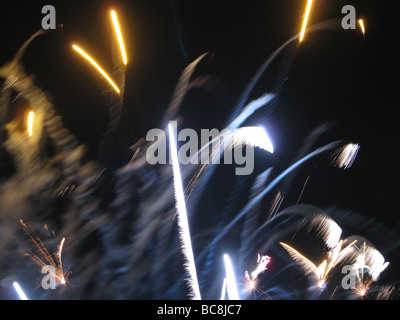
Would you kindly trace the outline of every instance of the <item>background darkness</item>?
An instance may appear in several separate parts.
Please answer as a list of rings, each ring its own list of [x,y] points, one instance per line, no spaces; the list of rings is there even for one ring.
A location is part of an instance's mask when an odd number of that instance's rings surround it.
[[[285,41],[300,30],[306,1],[292,0],[269,1],[261,0],[134,0],[130,1],[77,1],[59,2],[22,1],[0,2],[0,32],[1,36],[0,65],[9,61],[23,42],[41,27],[41,7],[46,4],[53,4],[57,11],[57,24],[63,24],[63,30],[52,31],[34,41],[25,56],[24,61],[27,71],[35,75],[38,85],[51,94],[66,126],[95,153],[107,122],[107,106],[101,95],[102,83],[97,81],[90,68],[71,49],[71,42],[78,42],[107,70],[111,70],[111,27],[106,10],[113,5],[118,11],[129,55],[125,100],[128,120],[132,128],[131,144],[145,136],[148,130],[159,126],[181,72],[186,65],[205,52],[213,52],[212,58],[198,72],[215,75],[222,84],[209,93],[193,92],[184,106],[182,113],[187,127],[204,128],[222,128],[241,92],[264,60]],[[353,168],[345,171],[326,165],[306,167],[299,172],[294,185],[299,194],[306,178],[311,176],[301,200],[321,207],[335,205],[362,213],[398,230],[399,203],[398,199],[400,174],[398,144],[398,65],[397,44],[399,37],[396,15],[390,1],[337,1],[315,0],[309,25],[333,18],[342,18],[341,9],[346,4],[355,5],[358,17],[366,20],[366,34],[364,39],[359,30],[337,31],[323,31],[307,34],[295,57],[287,81],[273,114],[262,122],[270,130],[276,151],[267,165],[258,158],[256,163],[266,167],[273,165],[279,173],[294,159],[308,133],[318,125],[328,122],[334,125],[318,145],[338,139],[359,143],[361,147]],[[255,98],[269,89],[275,75],[266,74],[259,82],[251,98]],[[289,204],[295,202],[295,198],[287,200]]]

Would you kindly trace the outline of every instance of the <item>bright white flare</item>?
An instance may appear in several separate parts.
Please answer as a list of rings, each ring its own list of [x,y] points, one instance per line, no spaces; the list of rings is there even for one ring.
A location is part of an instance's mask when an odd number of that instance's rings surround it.
[[[224,253],[224,258],[226,274],[226,284],[228,295],[229,300],[240,300],[237,288],[235,276],[234,271],[229,255],[225,254]]]
[[[115,30],[116,35],[120,46],[120,49],[124,65],[127,65],[127,57],[121,31],[119,25],[116,13],[114,10],[111,10],[111,15]]]
[[[200,300],[201,298],[196,269],[193,253],[186,208],[184,193],[178,159],[177,147],[175,138],[176,134],[173,129],[171,124],[168,125],[171,157],[172,162],[176,205],[180,240],[182,252],[186,260],[185,268],[189,276],[188,283],[191,289],[192,298],[195,300]]]
[[[22,300],[29,300],[20,286],[18,282],[14,281],[16,282],[13,282],[13,286],[17,293],[21,301]]]
[[[237,129],[233,131],[232,138],[232,145],[235,147],[241,145],[245,145],[245,144],[261,148],[271,153],[275,152],[274,151],[272,143],[265,129],[259,126],[260,127],[242,127]]]

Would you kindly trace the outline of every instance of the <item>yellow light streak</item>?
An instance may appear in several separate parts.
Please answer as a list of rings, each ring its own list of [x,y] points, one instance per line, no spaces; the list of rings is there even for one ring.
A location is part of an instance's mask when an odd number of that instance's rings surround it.
[[[117,36],[120,47],[121,52],[123,61],[126,66],[127,64],[127,57],[123,40],[121,31],[119,25],[116,13],[114,10],[111,10],[111,15],[115,30],[116,36]]]
[[[364,36],[365,34],[365,28],[364,24],[363,19],[359,19],[358,22],[361,28],[361,30],[363,34]]]
[[[72,47],[93,65],[106,79],[113,87],[118,94],[120,94],[120,90],[117,86],[106,73],[93,59],[78,46],[74,44]]]
[[[312,0],[308,0],[308,2],[305,16],[303,22],[303,24],[299,40],[301,43],[303,40],[304,36],[307,25],[312,4]]]
[[[30,111],[32,112],[29,112],[28,119],[28,132],[29,136],[32,136],[33,134],[33,124],[34,116],[34,112]]]

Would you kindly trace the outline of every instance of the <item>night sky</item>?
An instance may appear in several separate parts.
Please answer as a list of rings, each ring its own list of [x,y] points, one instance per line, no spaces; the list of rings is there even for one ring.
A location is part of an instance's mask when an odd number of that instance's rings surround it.
[[[132,0],[128,1],[0,1],[0,31],[1,37],[0,66],[10,60],[24,41],[41,27],[42,5],[51,4],[56,8],[58,22],[62,27],[36,39],[25,54],[24,61],[27,72],[35,75],[37,84],[51,95],[66,127],[95,154],[107,121],[107,105],[101,93],[104,88],[102,81],[98,81],[91,69],[70,47],[73,42],[79,43],[107,70],[112,70],[111,49],[112,34],[107,8],[117,8],[127,48],[129,62],[125,91],[125,119],[130,127],[128,140],[132,143],[145,136],[148,130],[159,127],[164,112],[167,108],[180,75],[186,66],[204,52],[213,53],[200,67],[199,74],[212,74],[219,82],[209,91],[196,89],[188,97],[182,109],[183,125],[193,128],[215,128],[222,129],[242,91],[255,72],[275,49],[300,30],[306,1],[294,0],[268,1],[264,0]],[[335,206],[346,208],[374,218],[398,231],[400,160],[398,149],[399,126],[397,93],[399,89],[397,43],[399,39],[398,24],[391,1],[343,1],[315,0],[308,25],[334,18],[342,19],[341,8],[347,4],[355,5],[358,18],[363,18],[366,24],[366,36],[362,36],[360,30],[317,31],[306,35],[304,42],[298,47],[281,94],[271,114],[252,117],[248,123],[263,123],[271,133],[276,153],[265,160],[255,159],[259,170],[272,166],[279,172],[287,168],[296,156],[305,138],[318,125],[328,123],[333,127],[317,142],[317,146],[339,139],[360,144],[361,148],[353,167],[348,170],[340,170],[329,165],[329,157],[321,164],[314,163],[299,170],[292,190],[295,196],[286,200],[288,205],[296,201],[306,178],[310,177],[301,201],[322,207]],[[256,98],[272,89],[279,64],[261,78],[250,98]]]

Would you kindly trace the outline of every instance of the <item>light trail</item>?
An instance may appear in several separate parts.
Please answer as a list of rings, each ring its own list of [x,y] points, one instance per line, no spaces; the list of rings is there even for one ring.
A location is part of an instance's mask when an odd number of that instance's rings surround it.
[[[299,41],[302,42],[304,37],[307,25],[307,24],[309,17],[312,5],[312,0],[308,0],[308,2],[305,16],[303,22],[302,28],[300,36]]]
[[[120,90],[117,86],[111,79],[107,74],[91,57],[78,46],[75,43],[72,47],[94,66],[113,87],[118,94],[120,94]]]
[[[34,112],[30,111],[32,112],[29,112],[28,121],[28,132],[29,136],[32,136],[33,134],[33,124],[34,116]]]
[[[121,31],[119,25],[116,13],[114,10],[111,10],[111,15],[115,30],[116,35],[118,40],[124,65],[127,65],[127,57],[123,40]]]
[[[193,253],[186,208],[184,193],[178,159],[177,147],[175,138],[176,134],[173,129],[170,122],[168,125],[171,156],[173,171],[176,205],[180,240],[182,252],[186,261],[185,268],[189,276],[188,283],[191,289],[192,300],[200,300],[201,298],[196,269]]]
[[[359,19],[358,22],[360,26],[361,30],[363,34],[364,36],[365,34],[365,26],[363,20],[364,19]]]
[[[235,276],[233,267],[230,259],[228,254],[224,254],[224,259],[226,274],[226,286],[229,300],[240,300],[237,288]]]
[[[29,300],[24,292],[20,286],[18,282],[14,281],[16,282],[13,282],[13,286],[17,293],[21,301],[22,300]]]

